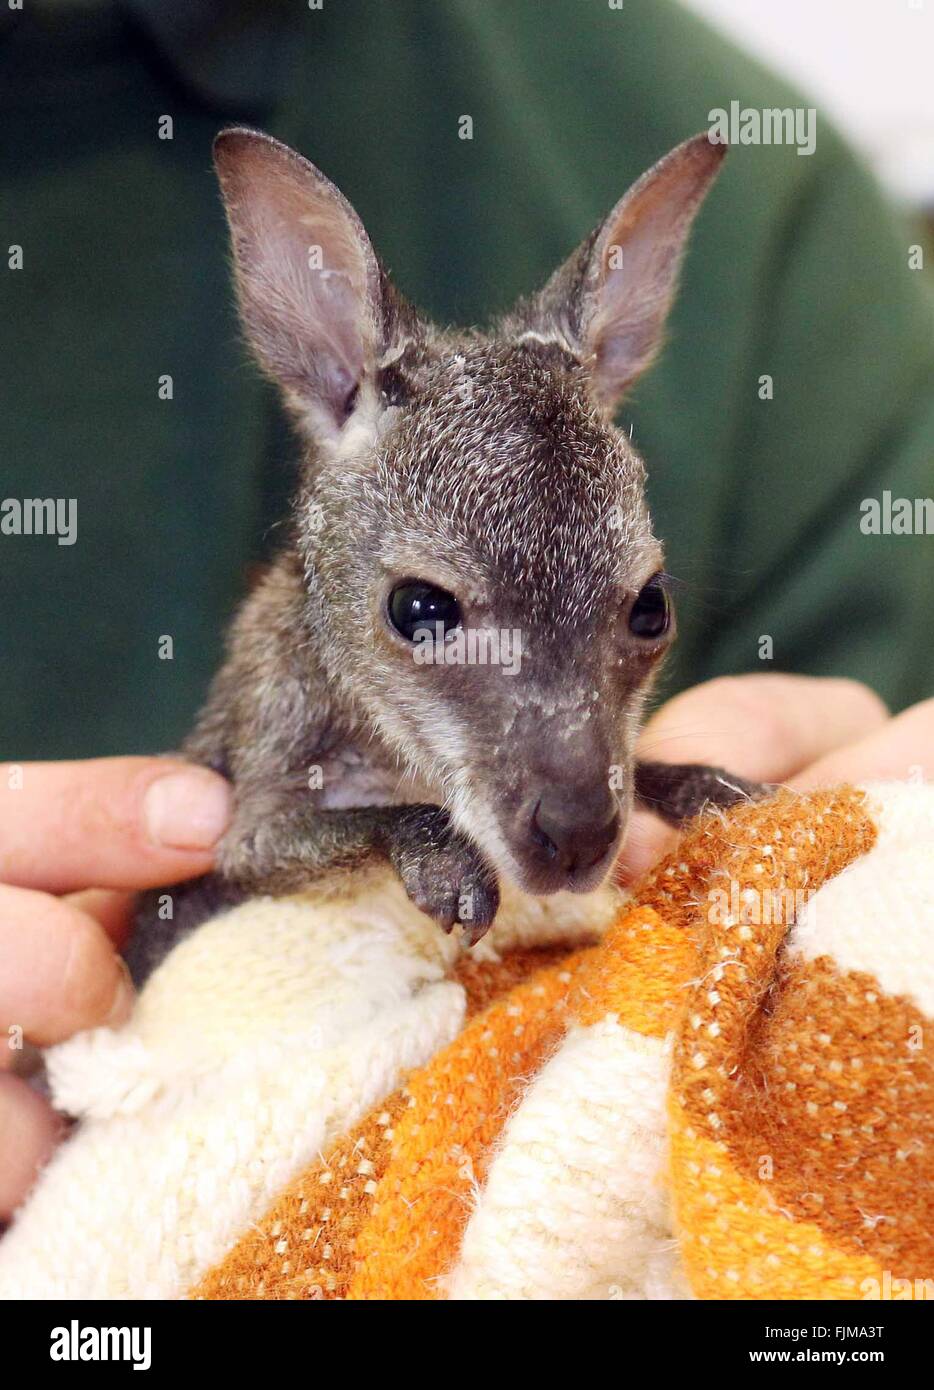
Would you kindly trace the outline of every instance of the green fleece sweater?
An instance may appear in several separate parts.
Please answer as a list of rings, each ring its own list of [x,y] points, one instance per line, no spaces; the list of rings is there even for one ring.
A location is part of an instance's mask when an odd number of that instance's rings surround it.
[[[246,363],[230,299],[223,219],[209,160],[212,135],[230,120],[255,122],[303,149],[351,198],[402,290],[440,319],[475,321],[535,287],[646,166],[684,137],[707,126],[711,108],[811,105],[668,0],[549,0],[504,4],[497,0],[325,0],[323,7],[182,0],[62,7],[34,2],[0,23],[2,250],[22,246],[22,268],[0,274],[0,498],[75,498],[79,531],[72,546],[48,536],[0,535],[0,756],[22,758],[168,749],[184,735],[219,657],[224,625],[254,563],[272,543],[292,478],[294,450],[271,392]],[[934,536],[867,535],[860,526],[864,498],[930,494],[934,448],[934,318],[922,273],[910,267],[918,232],[898,222],[818,107],[816,152],[761,145],[736,148],[697,224],[664,357],[620,413],[649,464],[651,501],[671,572],[681,579],[679,652],[664,681],[667,692],[719,673],[777,669],[859,676],[899,706],[934,690]],[[473,116],[473,140],[459,138],[461,115]],[[162,117],[171,116],[173,139],[159,139]]]

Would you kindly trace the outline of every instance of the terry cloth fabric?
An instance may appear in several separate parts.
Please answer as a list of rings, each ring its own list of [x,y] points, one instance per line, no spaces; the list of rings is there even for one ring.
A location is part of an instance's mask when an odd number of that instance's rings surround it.
[[[50,1069],[57,1098],[85,1120],[51,1164],[0,1249],[0,1296],[420,1299],[808,1298],[934,1297],[934,1082],[928,1038],[934,1005],[934,788],[888,785],[791,796],[701,817],[632,897],[510,902],[482,950],[467,956],[410,908],[392,882],[370,883],[354,900],[254,902],[209,923],[170,956],[145,989],[134,1019],[117,1033],[99,1029],[52,1051]]]

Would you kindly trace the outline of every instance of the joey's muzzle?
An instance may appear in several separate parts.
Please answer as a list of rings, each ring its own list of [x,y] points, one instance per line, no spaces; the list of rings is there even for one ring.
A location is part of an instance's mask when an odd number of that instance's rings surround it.
[[[564,890],[584,892],[597,887],[609,870],[619,848],[623,827],[619,806],[608,785],[592,784],[582,787],[560,781],[537,786],[523,803],[515,819],[510,837],[512,851],[521,868],[524,888],[531,893],[548,893]]]
[[[558,790],[542,794],[533,810],[529,830],[531,842],[541,853],[541,862],[569,875],[588,872],[601,862],[618,838],[620,826],[618,810],[612,798],[588,798],[583,802]]]

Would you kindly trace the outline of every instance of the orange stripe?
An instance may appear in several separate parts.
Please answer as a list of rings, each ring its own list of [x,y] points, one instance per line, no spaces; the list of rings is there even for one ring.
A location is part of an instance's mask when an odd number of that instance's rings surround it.
[[[343,1299],[357,1267],[357,1235],[372,1213],[379,1181],[389,1165],[397,1123],[410,1106],[410,1091],[401,1088],[375,1107],[350,1133],[339,1138],[324,1160],[313,1163],[284,1190],[261,1219],[246,1232],[218,1266],[209,1272],[189,1296],[197,1299],[218,1300]],[[517,949],[501,961],[479,961],[468,955],[459,960],[453,976],[466,990],[469,1019],[551,964],[567,960],[568,947]]]
[[[622,916],[608,931],[601,947],[593,953],[581,971],[574,999],[575,1014],[581,1024],[593,1024],[612,1013],[624,1025],[643,1035],[662,1038],[675,1027],[683,1009],[687,985],[696,969],[696,947],[691,933],[667,924],[652,907],[636,907]]]
[[[562,965],[542,972],[469,1023],[461,1036],[411,1079],[409,1109],[396,1127],[392,1159],[378,1186],[373,1216],[361,1231],[356,1245],[360,1264],[347,1295],[353,1299],[425,1300],[443,1296],[442,1277],[455,1260],[476,1185],[485,1179],[491,1149],[529,1078],[560,1039],[568,1015],[567,996],[582,965],[592,955],[589,949],[568,958]]]
[[[673,1174],[673,1209],[681,1259],[693,1293],[700,1299],[737,1300],[858,1299],[865,1296],[863,1281],[872,1280],[882,1287],[884,1272],[880,1264],[870,1256],[841,1249],[828,1232],[810,1221],[790,1218],[775,1201],[768,1182],[753,1181],[735,1168],[726,1146],[703,1135],[691,1124],[689,1116],[676,1097],[669,1106],[671,1159]]]

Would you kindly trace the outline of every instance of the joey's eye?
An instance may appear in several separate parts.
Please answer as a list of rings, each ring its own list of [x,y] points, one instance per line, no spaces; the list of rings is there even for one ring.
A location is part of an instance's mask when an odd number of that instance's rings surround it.
[[[629,620],[630,631],[636,636],[649,639],[656,639],[662,636],[668,631],[671,621],[671,601],[659,575],[654,576],[642,589],[637,596],[630,611]]]
[[[445,634],[461,624],[461,610],[456,598],[449,592],[424,582],[406,581],[396,586],[389,595],[388,614],[393,627],[407,640],[414,641],[420,630],[426,630],[431,637],[435,637],[438,623]]]

